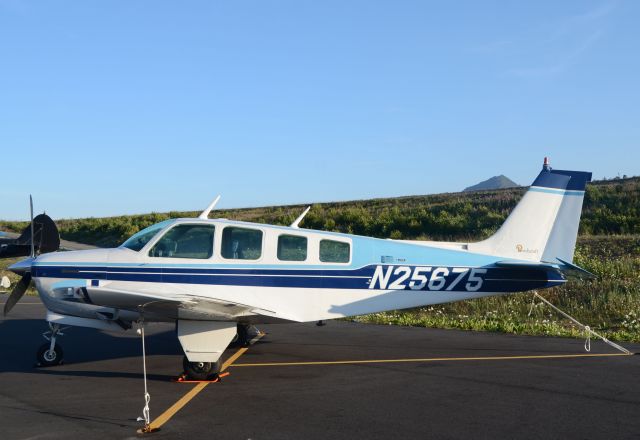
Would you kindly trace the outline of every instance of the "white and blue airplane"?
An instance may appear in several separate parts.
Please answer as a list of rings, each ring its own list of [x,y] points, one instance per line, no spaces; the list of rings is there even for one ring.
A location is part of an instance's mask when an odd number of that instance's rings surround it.
[[[50,342],[45,343],[37,353],[42,366],[56,365],[62,360],[62,350],[56,341],[61,325],[82,326],[108,330],[127,330],[136,322],[176,322],[177,336],[185,354],[183,365],[189,378],[203,379],[219,372],[221,354],[234,339],[246,337],[247,327],[260,323],[310,322],[552,287],[564,284],[569,275],[591,275],[572,263],[586,183],[591,180],[591,172],[553,170],[545,159],[543,169],[500,229],[485,241],[463,243],[379,239],[348,234],[302,229],[298,226],[308,209],[289,227],[207,218],[218,198],[199,217],[168,220],[139,231],[117,248],[48,253],[16,263],[9,269],[24,276],[5,305],[5,315],[20,298],[32,280],[47,311],[46,318],[51,328]]]

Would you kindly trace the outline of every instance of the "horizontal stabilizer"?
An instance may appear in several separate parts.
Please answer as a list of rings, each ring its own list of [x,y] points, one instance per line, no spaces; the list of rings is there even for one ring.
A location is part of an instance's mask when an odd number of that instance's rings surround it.
[[[560,267],[561,271],[569,276],[570,276],[582,279],[593,279],[597,278],[597,276],[583,268],[559,258],[556,258],[563,264]]]
[[[563,274],[567,278],[591,279],[596,278],[596,275],[574,264],[568,262],[559,258],[556,258],[560,263],[526,261],[514,260],[504,260],[498,261],[494,264],[499,267],[523,269],[555,270]]]

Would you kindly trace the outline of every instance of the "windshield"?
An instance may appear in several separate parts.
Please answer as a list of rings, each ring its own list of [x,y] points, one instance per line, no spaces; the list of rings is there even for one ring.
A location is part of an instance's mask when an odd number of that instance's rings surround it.
[[[166,220],[164,221],[146,228],[138,232],[125,241],[121,246],[135,251],[139,251],[161,230],[169,223],[173,222],[173,220]]]

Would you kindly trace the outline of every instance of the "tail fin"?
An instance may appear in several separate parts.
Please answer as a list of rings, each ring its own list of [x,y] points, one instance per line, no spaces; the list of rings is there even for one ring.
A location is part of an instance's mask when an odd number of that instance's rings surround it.
[[[468,247],[470,251],[484,253],[509,258],[536,261],[556,262],[560,259],[572,263],[586,184],[590,182],[592,174],[588,172],[575,171],[553,170],[545,157],[543,169],[503,225],[494,235],[483,241],[476,243],[470,243]]]
[[[34,218],[32,222],[33,226],[33,241],[32,238],[32,229],[31,224],[25,228],[20,236],[15,242],[19,245],[30,246],[32,242],[38,253],[47,253],[57,251],[60,245],[60,238],[58,229],[54,221],[47,214],[40,214]]]

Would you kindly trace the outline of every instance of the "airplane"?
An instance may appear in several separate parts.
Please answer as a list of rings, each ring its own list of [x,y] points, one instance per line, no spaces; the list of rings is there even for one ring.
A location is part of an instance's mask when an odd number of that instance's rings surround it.
[[[57,341],[61,325],[123,331],[136,324],[154,322],[175,322],[177,337],[184,351],[183,368],[188,378],[198,381],[213,377],[220,371],[220,357],[232,340],[246,338],[249,326],[264,323],[318,322],[325,320],[553,287],[564,284],[569,277],[590,277],[590,273],[572,263],[586,185],[591,179],[591,172],[552,170],[546,157],[542,170],[502,226],[490,238],[477,242],[445,242],[381,239],[341,233],[299,228],[308,208],[289,227],[229,220],[208,218],[219,196],[196,218],[170,219],[141,230],[117,248],[48,253],[26,259],[11,266],[11,270],[23,277],[5,305],[5,316],[33,281],[46,310],[51,332],[49,339],[38,351],[38,360],[42,366],[58,365],[64,353]]]
[[[57,251],[60,245],[60,238],[58,229],[54,221],[47,215],[43,213],[35,217],[31,214],[32,219],[30,224],[24,229],[19,237],[14,239],[10,238],[2,238],[8,234],[0,232],[0,259],[20,257],[33,255],[37,252],[41,254]],[[31,211],[33,211],[33,203],[30,196]]]

